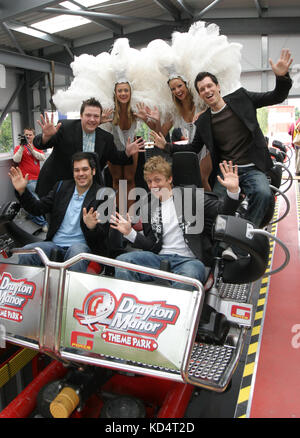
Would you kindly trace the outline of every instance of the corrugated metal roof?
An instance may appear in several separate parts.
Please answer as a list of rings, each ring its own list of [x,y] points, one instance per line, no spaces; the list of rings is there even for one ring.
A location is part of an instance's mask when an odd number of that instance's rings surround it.
[[[206,13],[200,17],[204,20],[208,18],[211,22],[213,18],[218,19],[222,18],[227,19],[240,17],[272,19],[276,17],[291,17],[300,19],[300,9],[299,0],[228,0],[224,1],[210,0],[112,0],[87,10],[96,12],[121,16],[125,18],[111,17],[109,21],[117,27],[109,28],[110,23],[99,17],[98,24],[90,23],[74,28],[54,33],[53,36],[64,38],[73,42],[74,47],[78,47],[81,41],[85,41],[90,37],[100,41],[108,38],[108,34],[112,38],[121,33],[117,31],[122,28],[122,33],[125,37],[129,31],[147,29],[158,25],[158,23],[150,23],[142,20],[147,19],[167,20],[174,23],[176,10],[180,15],[180,20],[192,22],[192,15],[196,16],[207,9]],[[11,15],[7,22],[0,18],[10,30],[8,31],[0,25],[0,47],[14,51],[18,51],[18,47],[30,54],[35,54],[40,49],[53,47],[53,51],[62,51],[58,44],[18,32],[10,28],[10,23],[16,21],[28,26],[33,25],[39,21],[57,16],[57,14],[46,12],[43,6],[38,10],[28,10],[29,3],[19,0],[14,0],[19,7],[24,8],[24,13],[18,13],[15,17]],[[51,4],[51,8],[62,8],[59,1]],[[0,0],[0,8],[3,2],[9,9],[9,2]],[[282,30],[278,27],[278,34]],[[90,18],[96,20],[96,16]],[[38,4],[39,0],[33,3]]]

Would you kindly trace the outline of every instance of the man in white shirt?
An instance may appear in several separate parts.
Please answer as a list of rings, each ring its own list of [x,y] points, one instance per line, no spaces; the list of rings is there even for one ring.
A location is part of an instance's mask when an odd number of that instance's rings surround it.
[[[183,210],[179,215],[174,200],[172,185],[172,173],[170,164],[160,156],[155,156],[147,161],[144,168],[144,177],[150,191],[150,198],[148,204],[148,217],[143,217],[143,233],[137,233],[132,227],[129,213],[126,218],[117,213],[111,217],[111,227],[119,231],[137,248],[143,249],[143,251],[135,251],[120,255],[117,259],[123,261],[153,268],[160,269],[161,260],[167,260],[170,265],[170,271],[176,274],[187,276],[205,282],[205,262],[210,258],[206,252],[211,252],[210,236],[211,225],[218,214],[234,214],[239,202],[239,181],[237,171],[237,166],[232,166],[231,162],[224,162],[220,164],[220,169],[224,179],[218,176],[218,180],[227,190],[227,197],[221,201],[213,194],[205,194],[200,205],[195,204],[197,221],[197,210],[200,218],[204,213],[204,223],[199,232],[193,232],[188,216]],[[154,280],[151,276],[120,268],[116,268],[115,273],[116,278],[134,281],[149,281]],[[172,287],[185,289],[188,287],[184,283],[172,282]],[[196,199],[196,188],[192,188],[192,205]],[[151,202],[151,195],[158,199],[156,203]]]

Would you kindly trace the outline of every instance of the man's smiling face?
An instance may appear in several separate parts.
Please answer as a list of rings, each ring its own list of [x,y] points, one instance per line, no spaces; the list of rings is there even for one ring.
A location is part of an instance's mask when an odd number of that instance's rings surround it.
[[[154,196],[162,200],[166,200],[167,199],[171,196],[172,190],[172,177],[167,178],[166,176],[159,172],[155,172],[151,173],[147,173],[145,176],[145,180],[147,184],[149,189]]]
[[[223,104],[223,100],[220,94],[220,88],[219,84],[215,84],[212,79],[208,76],[207,76],[202,79],[202,80],[197,82],[197,87],[198,93],[200,97],[211,109],[216,110],[220,109],[220,105],[222,106]]]
[[[87,159],[82,159],[84,160],[74,161],[73,170],[73,175],[78,192],[79,193],[81,193],[88,189],[92,185],[93,181],[93,177],[95,174],[95,169],[92,169]]]
[[[94,132],[100,123],[101,117],[101,111],[99,107],[93,106],[86,106],[83,112],[80,117],[81,119],[81,123],[83,131],[87,134],[90,134]]]

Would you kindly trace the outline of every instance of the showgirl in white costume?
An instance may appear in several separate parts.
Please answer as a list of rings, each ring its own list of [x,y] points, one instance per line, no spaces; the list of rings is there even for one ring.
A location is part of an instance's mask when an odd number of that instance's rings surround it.
[[[153,121],[147,117],[152,113],[150,109],[145,107],[144,103],[136,103],[136,112],[134,112],[131,106],[132,98],[132,85],[134,82],[134,74],[138,66],[140,59],[140,52],[129,47],[128,39],[122,38],[115,41],[111,54],[112,67],[115,74],[113,92],[114,106],[114,113],[111,125],[102,127],[109,130],[113,135],[115,143],[118,149],[124,150],[127,142],[129,138],[133,141],[141,120],[149,124],[151,128],[155,127]],[[126,205],[129,207],[134,201],[129,201],[129,193],[135,186],[135,176],[138,160],[138,153],[132,156],[133,160],[133,164],[124,166],[108,163],[113,182],[113,188],[117,191],[121,192],[121,187],[119,183],[122,179],[127,181]],[[119,208],[123,213],[126,207],[121,204],[125,194],[121,193],[117,199]],[[130,59],[130,64],[127,60]]]
[[[220,81],[222,91],[227,94],[240,87],[240,56],[241,44],[229,43],[226,37],[219,34],[219,28],[214,23],[206,27],[204,22],[197,22],[191,26],[187,33],[174,32],[170,45],[162,40],[154,40],[144,49],[152,63],[153,68],[160,76],[157,80],[163,85],[159,90],[160,99],[166,104],[163,108],[158,104],[159,109],[162,115],[161,131],[165,136],[172,126],[181,129],[183,139],[188,143],[192,142],[196,128],[194,123],[198,116],[205,108],[194,86],[194,79],[199,71],[208,71],[217,75]],[[209,152],[204,147],[199,157],[202,182],[205,190],[211,190],[208,180],[212,165]]]
[[[241,70],[240,59],[241,45],[236,43],[230,43],[225,35],[220,35],[218,26],[214,24],[206,25],[202,20],[191,26],[188,32],[173,32],[171,44],[159,39],[153,41],[145,48],[138,50],[129,47],[128,40],[124,38],[116,41],[111,53],[104,52],[95,57],[90,55],[80,55],[72,64],[74,79],[70,87],[65,91],[60,90],[54,95],[53,99],[56,106],[61,112],[74,111],[79,108],[82,101],[92,96],[99,99],[104,109],[115,110],[114,93],[116,82],[120,83],[120,75],[125,77],[122,81],[129,84],[131,98],[130,103],[132,114],[131,120],[121,124],[113,122],[112,129],[117,147],[121,147],[124,142],[124,136],[133,135],[137,117],[148,123],[155,130],[161,129],[165,136],[172,126],[181,128],[190,143],[194,134],[193,122],[199,113],[205,109],[194,87],[194,79],[199,71],[209,71],[217,76],[224,96],[240,87],[240,76]],[[174,84],[181,85],[184,91],[184,95],[176,91]],[[128,129],[130,132],[119,132]]]
[[[128,139],[133,141],[137,130],[142,121],[146,122],[151,129],[155,129],[155,122],[149,116],[154,112],[143,103],[139,103],[139,96],[143,94],[134,85],[135,81],[134,76],[139,73],[141,62],[141,52],[130,47],[126,37],[116,40],[110,53],[105,52],[97,56],[87,55],[80,55],[71,65],[75,78],[67,91],[58,90],[53,99],[58,109],[63,112],[73,111],[80,107],[82,101],[92,96],[100,101],[104,109],[101,127],[112,133],[116,147],[120,150],[125,150]],[[118,207],[124,212],[126,203],[129,208],[128,194],[135,185],[135,175],[138,159],[138,153],[132,156],[133,164],[124,166],[108,163],[113,182],[113,187],[117,192],[120,188],[119,180],[127,180],[127,204],[124,199],[124,194],[120,193],[117,199]]]

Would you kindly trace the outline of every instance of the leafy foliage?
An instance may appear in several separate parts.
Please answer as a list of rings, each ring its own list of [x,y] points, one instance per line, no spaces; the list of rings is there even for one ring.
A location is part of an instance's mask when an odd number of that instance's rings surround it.
[[[262,131],[265,136],[268,135],[268,108],[266,107],[262,107],[264,108],[259,108],[257,111],[257,119],[259,124]]]

